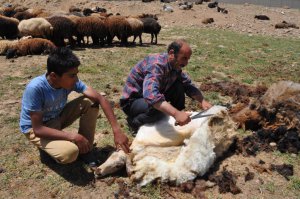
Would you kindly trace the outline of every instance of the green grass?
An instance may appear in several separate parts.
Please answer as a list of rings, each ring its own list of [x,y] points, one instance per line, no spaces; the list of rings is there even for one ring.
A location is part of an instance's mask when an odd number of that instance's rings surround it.
[[[236,81],[248,84],[262,83],[268,86],[280,80],[289,80],[300,83],[300,40],[288,38],[274,38],[266,36],[250,36],[227,31],[207,29],[189,28],[163,29],[159,37],[159,45],[128,47],[121,47],[90,49],[82,51],[74,51],[81,59],[79,78],[99,91],[106,92],[108,99],[115,102],[119,100],[125,80],[131,68],[140,60],[150,53],[164,52],[167,48],[167,44],[172,40],[179,37],[185,37],[192,46],[193,54],[188,65],[185,69],[194,81],[198,83],[205,83],[207,77],[212,77],[213,81]],[[0,174],[0,191],[17,198],[22,196],[22,189],[14,190],[18,186],[24,189],[28,186],[37,187],[47,193],[54,193],[58,197],[76,190],[90,189],[87,185],[82,187],[71,183],[44,165],[40,163],[37,150],[20,134],[18,125],[19,119],[20,104],[4,105],[5,100],[20,100],[25,86],[19,83],[25,83],[30,79],[45,72],[45,63],[39,62],[38,66],[23,65],[22,61],[31,60],[27,58],[19,58],[15,65],[11,65],[11,70],[20,71],[21,76],[14,76],[13,72],[1,75],[0,84],[0,94],[2,98],[0,116],[0,167],[7,171]],[[103,113],[102,118],[98,118],[96,133],[108,132],[96,145],[100,147],[108,145],[114,145],[110,126]],[[148,198],[161,198],[161,187],[149,185],[140,191]],[[224,103],[225,98],[214,92],[208,92],[203,94],[215,104]],[[129,133],[124,114],[120,109],[115,109],[115,113],[125,132]],[[295,165],[299,164],[299,155],[295,157],[278,154],[269,154],[275,156],[283,156],[286,162]],[[293,178],[290,183],[291,188],[299,192],[299,178]],[[263,188],[272,193],[278,188],[273,183],[269,183]],[[193,102],[189,102],[189,107],[197,107]],[[245,135],[250,133],[241,131],[239,135]],[[74,166],[75,173],[80,173]],[[45,61],[45,56],[39,59]],[[69,173],[68,167],[64,171]],[[112,192],[117,188],[112,187]],[[31,160],[34,164],[30,165]],[[9,67],[5,65],[0,67]]]

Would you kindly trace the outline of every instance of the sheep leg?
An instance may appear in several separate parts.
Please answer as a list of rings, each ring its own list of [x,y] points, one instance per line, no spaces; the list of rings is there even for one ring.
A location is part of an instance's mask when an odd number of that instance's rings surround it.
[[[140,34],[139,37],[140,45],[142,45],[142,38]]]
[[[93,35],[92,36],[92,40],[94,45],[99,45],[99,38],[97,36]]]
[[[155,44],[157,44],[157,34],[155,34]]]
[[[153,41],[154,35],[155,34],[151,33],[151,44],[153,44]]]
[[[134,38],[132,43],[134,44],[137,36],[135,35],[134,34]]]

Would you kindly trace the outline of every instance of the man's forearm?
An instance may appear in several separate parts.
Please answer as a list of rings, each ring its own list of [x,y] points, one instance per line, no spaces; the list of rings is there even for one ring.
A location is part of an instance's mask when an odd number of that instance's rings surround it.
[[[180,111],[178,110],[169,103],[166,101],[161,101],[163,102],[158,102],[153,105],[155,109],[156,109],[169,115],[173,117],[175,117],[176,112]]]
[[[44,126],[39,126],[41,127],[36,127],[32,129],[37,137],[52,140],[62,140],[73,141],[72,138],[72,133],[68,133],[63,131],[51,128]]]

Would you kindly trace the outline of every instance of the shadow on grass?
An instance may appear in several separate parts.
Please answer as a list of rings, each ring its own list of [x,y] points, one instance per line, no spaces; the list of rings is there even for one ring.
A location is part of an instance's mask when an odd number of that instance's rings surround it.
[[[85,186],[94,182],[94,175],[92,171],[89,172],[85,165],[82,161],[78,160],[73,163],[67,164],[60,164],[58,163],[54,160],[46,153],[42,151],[40,151],[40,156],[41,162],[47,166],[59,175],[69,182],[75,185],[81,186]]]
[[[94,174],[81,160],[77,160],[73,163],[67,164],[60,164],[50,157],[46,152],[40,150],[39,149],[41,162],[47,166],[59,175],[69,182],[75,185],[81,186],[85,186],[89,184],[93,184],[95,182],[95,178]],[[111,146],[107,146],[102,148],[96,147],[94,147],[93,151],[94,155],[99,163],[101,164],[105,162],[112,152],[115,151],[115,148]],[[115,177],[121,177],[119,176],[126,177],[127,175],[126,168],[124,166],[124,168],[110,176]]]

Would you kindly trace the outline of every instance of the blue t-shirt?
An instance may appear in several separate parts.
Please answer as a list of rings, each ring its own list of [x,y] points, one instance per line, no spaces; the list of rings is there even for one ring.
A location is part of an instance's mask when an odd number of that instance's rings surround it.
[[[78,80],[73,89],[70,90],[61,88],[57,89],[53,88],[49,83],[46,78],[46,74],[34,78],[27,86],[23,94],[22,103],[21,113],[20,118],[20,128],[22,133],[27,133],[30,128],[32,128],[31,120],[30,116],[30,112],[43,112],[43,122],[47,121],[51,119],[55,118],[60,114],[67,102],[67,98],[71,91],[75,91],[79,93],[83,93],[87,87],[82,81]]]

